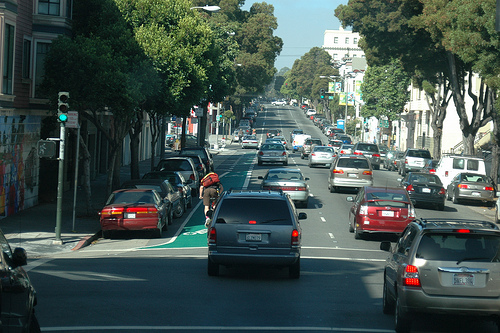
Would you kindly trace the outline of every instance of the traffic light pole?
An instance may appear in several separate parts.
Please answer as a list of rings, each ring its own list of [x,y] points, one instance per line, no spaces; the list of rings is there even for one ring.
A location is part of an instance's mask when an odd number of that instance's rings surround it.
[[[64,159],[65,137],[65,123],[61,121],[60,126],[60,140],[59,159],[58,176],[57,199],[56,222],[55,233],[56,237],[52,244],[62,245],[61,233],[62,219],[62,201],[63,197],[64,163]]]

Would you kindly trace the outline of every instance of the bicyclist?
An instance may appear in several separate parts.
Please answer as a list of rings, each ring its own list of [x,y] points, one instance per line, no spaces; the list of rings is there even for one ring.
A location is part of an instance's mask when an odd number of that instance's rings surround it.
[[[205,188],[203,185],[200,185],[199,194],[200,192],[200,197],[203,201],[204,208],[204,212],[206,219],[206,225],[210,222],[210,218],[207,216],[207,212],[208,212],[210,208],[211,200],[215,201],[218,197],[219,194],[223,192],[223,188],[222,183],[218,182],[216,183],[211,185]]]

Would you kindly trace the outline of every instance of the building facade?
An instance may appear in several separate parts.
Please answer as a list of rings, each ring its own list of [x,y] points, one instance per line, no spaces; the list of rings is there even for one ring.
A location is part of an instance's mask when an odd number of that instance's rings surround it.
[[[324,35],[324,43],[322,48],[330,54],[334,63],[341,62],[345,58],[351,58],[355,57],[360,58],[364,58],[365,56],[364,52],[358,45],[360,38],[359,33],[343,29],[341,26],[338,30],[325,30]]]

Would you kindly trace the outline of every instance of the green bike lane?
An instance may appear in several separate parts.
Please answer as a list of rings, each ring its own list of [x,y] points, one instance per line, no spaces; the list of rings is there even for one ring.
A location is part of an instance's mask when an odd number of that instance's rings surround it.
[[[207,229],[204,225],[205,221],[204,212],[204,208],[201,199],[195,207],[186,218],[184,222],[180,227],[176,234],[166,243],[158,245],[145,247],[142,249],[177,248],[195,248],[207,246]],[[246,152],[242,155],[232,155],[222,161],[215,169],[219,176],[222,184],[225,190],[246,188],[254,166],[255,152]]]

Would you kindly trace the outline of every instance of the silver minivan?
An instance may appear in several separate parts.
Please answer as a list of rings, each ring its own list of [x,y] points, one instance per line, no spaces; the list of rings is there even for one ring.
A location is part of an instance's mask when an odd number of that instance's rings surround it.
[[[367,158],[362,155],[340,155],[336,157],[331,165],[328,180],[328,188],[331,193],[333,193],[339,188],[360,188],[364,186],[373,186],[373,172],[371,164]]]

